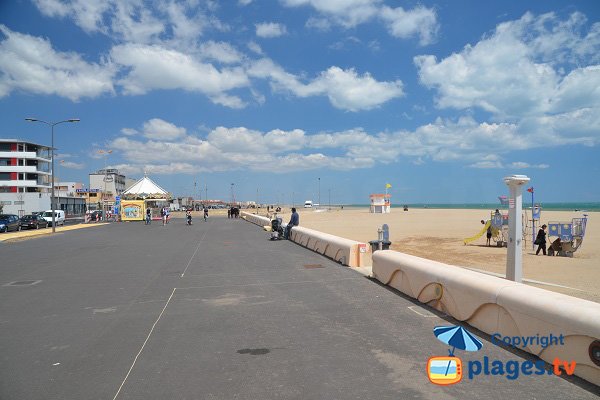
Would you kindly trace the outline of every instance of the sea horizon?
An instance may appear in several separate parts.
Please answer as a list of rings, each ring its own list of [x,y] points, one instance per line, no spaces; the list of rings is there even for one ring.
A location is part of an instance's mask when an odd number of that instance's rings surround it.
[[[509,206],[501,205],[499,203],[404,203],[400,204],[392,204],[391,208],[403,208],[404,204],[411,208],[447,209],[486,209],[495,210],[493,209],[507,210]],[[553,211],[582,211],[596,212],[600,211],[600,202],[556,202],[540,203],[536,202],[536,205],[540,205],[542,210]],[[369,207],[369,204],[349,204],[344,207],[353,207],[360,208]],[[524,202],[523,205],[523,209],[530,209],[532,204]],[[323,207],[327,205],[322,205]]]

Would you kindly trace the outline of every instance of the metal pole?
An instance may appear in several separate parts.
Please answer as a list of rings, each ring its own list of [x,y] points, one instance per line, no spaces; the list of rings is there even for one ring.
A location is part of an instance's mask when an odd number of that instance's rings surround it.
[[[52,183],[51,190],[51,202],[52,224],[52,233],[55,233],[55,204],[54,205],[55,199],[55,191],[54,187],[55,183],[54,156],[54,123],[51,126],[51,167],[52,171],[51,178]]]
[[[318,179],[318,195],[319,207],[321,207],[321,203],[320,199],[321,201],[320,194],[321,194],[320,191],[320,176]]]
[[[535,249],[535,244],[533,243],[535,240],[536,235],[535,228],[534,208],[534,190],[532,186],[531,190],[532,202],[532,210],[531,208],[532,216],[532,249]]]

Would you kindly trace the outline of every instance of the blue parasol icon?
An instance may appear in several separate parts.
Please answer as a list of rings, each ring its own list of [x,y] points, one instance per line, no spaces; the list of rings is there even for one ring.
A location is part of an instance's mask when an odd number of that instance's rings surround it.
[[[452,346],[452,350],[449,350],[449,356],[454,357],[454,351],[456,348],[467,351],[477,351],[482,348],[482,344],[478,339],[463,328],[459,326],[440,326],[433,329],[434,334],[439,340],[448,345]],[[448,373],[448,369],[450,365],[449,361],[446,373]]]

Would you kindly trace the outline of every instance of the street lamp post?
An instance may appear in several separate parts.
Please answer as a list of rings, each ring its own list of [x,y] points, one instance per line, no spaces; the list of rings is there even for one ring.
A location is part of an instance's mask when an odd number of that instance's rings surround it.
[[[60,181],[60,175],[61,174],[57,173],[59,187],[58,192],[58,196],[57,203],[60,204],[61,200],[60,201],[61,196]],[[60,160],[58,164],[59,167],[62,163],[64,166],[64,160]],[[57,168],[57,172],[58,171],[61,169],[59,168]]]
[[[320,197],[321,193],[320,188],[320,180],[321,180],[319,176],[318,181],[318,197],[319,207],[321,207],[321,200],[320,202],[321,198]]]
[[[51,178],[51,202],[52,224],[52,233],[55,233],[55,227],[56,223],[55,218],[55,203],[54,182],[55,178],[54,169],[54,126],[63,123],[69,122],[71,123],[76,122],[80,122],[80,119],[76,118],[55,122],[49,122],[34,118],[26,118],[25,120],[29,122],[37,122],[45,124],[51,126],[51,171],[52,169]]]
[[[101,148],[97,153],[103,155],[104,159],[104,176],[103,180],[104,184],[104,190],[102,194],[102,215],[104,219],[107,211],[107,193],[106,195],[107,189],[107,182],[112,182],[115,180],[109,176],[107,168],[107,156],[113,152],[112,148],[107,150]],[[115,190],[116,192],[116,185]]]

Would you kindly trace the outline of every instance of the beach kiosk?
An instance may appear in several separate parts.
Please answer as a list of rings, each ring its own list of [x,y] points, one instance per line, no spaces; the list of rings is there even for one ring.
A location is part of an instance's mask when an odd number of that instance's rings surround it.
[[[146,209],[150,207],[154,216],[158,216],[158,211],[163,207],[168,206],[172,197],[173,196],[154,182],[145,174],[143,178],[139,180],[124,192],[122,196],[121,218],[123,221],[144,220]]]
[[[370,213],[390,213],[391,209],[391,205],[390,201],[391,195],[389,194],[370,194]]]

